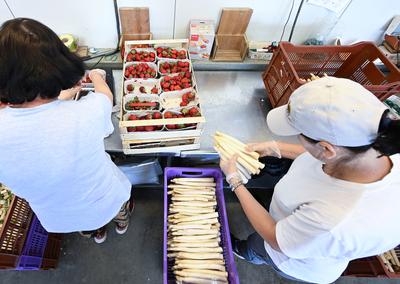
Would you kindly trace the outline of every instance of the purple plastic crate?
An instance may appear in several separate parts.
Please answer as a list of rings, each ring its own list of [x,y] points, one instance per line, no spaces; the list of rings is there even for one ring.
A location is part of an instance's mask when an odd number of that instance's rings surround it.
[[[41,268],[43,256],[46,248],[48,237],[48,233],[42,226],[35,214],[32,219],[31,226],[21,255],[19,258],[17,266],[14,270],[38,270]]]
[[[239,284],[239,280],[232,252],[231,242],[228,221],[226,212],[223,188],[223,175],[219,169],[211,168],[182,168],[166,167],[164,174],[164,241],[163,248],[164,252],[163,259],[163,283],[166,284],[175,283],[174,277],[170,272],[169,268],[171,264],[168,263],[167,252],[167,223],[169,199],[168,194],[167,195],[169,181],[174,178],[181,177],[195,178],[198,177],[213,177],[216,181],[216,192],[217,210],[219,214],[219,221],[221,225],[220,232],[221,230],[221,239],[224,258],[228,274],[228,281],[232,284]]]

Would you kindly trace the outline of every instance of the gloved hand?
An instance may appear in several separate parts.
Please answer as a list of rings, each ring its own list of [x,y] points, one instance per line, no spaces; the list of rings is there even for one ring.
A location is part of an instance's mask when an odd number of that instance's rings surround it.
[[[100,75],[104,81],[106,78],[106,71],[102,69],[92,69],[94,70],[90,70],[89,74],[89,78],[93,81],[94,77],[98,75]]]
[[[230,177],[236,176],[235,177],[239,176],[239,172],[237,166],[237,160],[239,156],[240,155],[236,154],[229,159],[222,159],[221,157],[220,163],[220,167],[224,174],[225,174],[227,182],[230,183]]]
[[[256,143],[251,143],[247,145],[246,150],[250,152],[254,151],[260,154],[260,157],[271,156],[279,158],[281,158],[281,153],[278,144],[273,140],[264,142]]]

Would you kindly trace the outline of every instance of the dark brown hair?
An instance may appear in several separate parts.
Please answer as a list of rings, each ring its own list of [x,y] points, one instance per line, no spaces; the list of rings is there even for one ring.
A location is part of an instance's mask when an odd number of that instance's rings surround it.
[[[69,51],[56,34],[51,29],[39,22],[32,19],[24,18],[18,18],[4,22],[0,29],[0,101],[6,103],[19,104],[32,101],[39,96],[44,99],[56,98],[62,90],[70,88],[77,84],[84,74],[84,65],[81,59],[77,56]]]

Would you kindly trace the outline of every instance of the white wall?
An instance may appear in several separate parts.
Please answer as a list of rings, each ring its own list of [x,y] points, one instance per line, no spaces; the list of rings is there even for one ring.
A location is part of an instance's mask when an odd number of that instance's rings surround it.
[[[12,18],[12,16],[8,9],[7,8],[6,4],[2,1],[0,1],[0,24]]]
[[[218,24],[221,8],[226,7],[248,7],[253,8],[253,15],[247,31],[248,38],[252,40],[265,41],[279,40],[283,26],[286,20],[293,0],[283,0],[277,1],[267,0],[137,0],[118,0],[119,7],[141,7],[145,6],[150,8],[150,28],[155,38],[178,38],[187,37],[188,26],[189,20],[193,18],[212,19]],[[82,44],[99,47],[115,47],[117,40],[112,0],[88,0],[84,1],[72,0],[66,1],[44,0],[7,0],[16,17],[30,17],[41,21],[49,26],[58,33],[71,33],[78,37]],[[312,5],[305,2],[297,23],[293,38],[293,42],[300,43],[310,37],[320,35],[330,40],[340,36],[346,43],[358,40],[372,40],[379,41],[388,23],[393,16],[400,13],[400,7],[399,0],[353,0],[341,17],[332,12],[321,7]],[[3,1],[0,1],[0,23],[10,18],[12,18]],[[284,40],[288,38],[290,31],[300,0],[295,0],[293,13],[286,29]]]

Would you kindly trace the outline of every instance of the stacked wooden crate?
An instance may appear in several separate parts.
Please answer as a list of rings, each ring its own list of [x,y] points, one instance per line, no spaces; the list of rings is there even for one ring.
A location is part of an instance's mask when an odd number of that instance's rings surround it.
[[[187,48],[188,40],[159,40],[129,41],[125,42],[122,95],[120,117],[120,130],[124,154],[163,153],[178,153],[183,150],[199,149],[200,145],[200,138],[205,120],[202,114],[195,77]],[[166,64],[172,66],[182,66],[178,68],[162,68]],[[135,48],[135,46],[146,46],[146,48]]]

